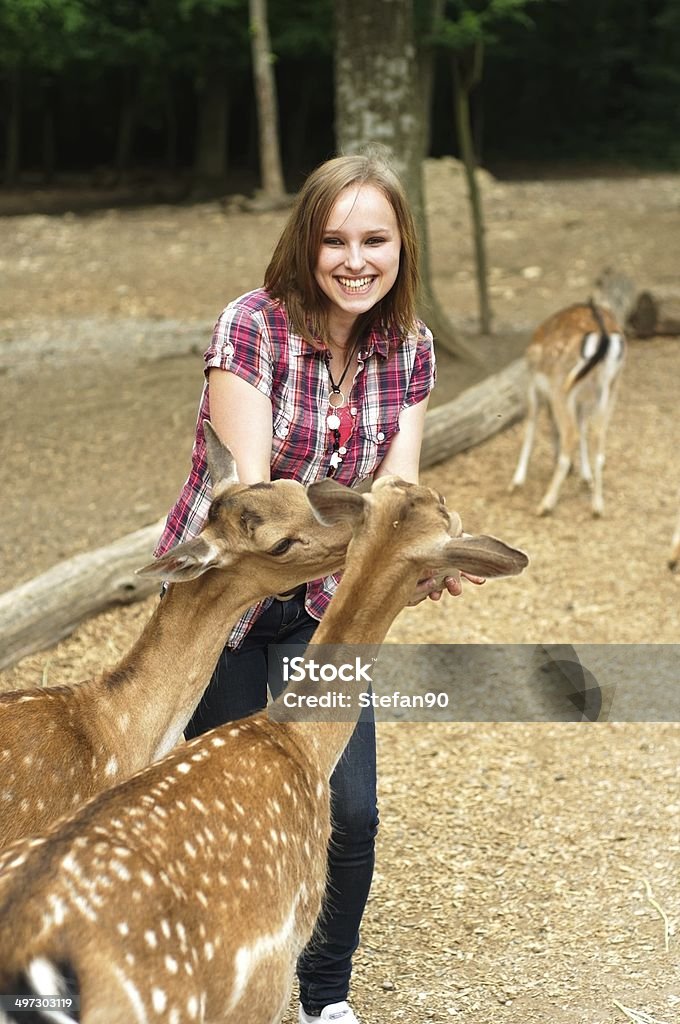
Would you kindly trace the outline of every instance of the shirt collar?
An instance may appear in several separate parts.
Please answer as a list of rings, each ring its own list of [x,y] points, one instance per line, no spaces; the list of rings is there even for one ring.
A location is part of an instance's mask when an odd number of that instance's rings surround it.
[[[376,353],[384,358],[388,358],[391,343],[396,347],[399,339],[396,331],[383,331],[375,328],[370,334],[366,343],[362,348],[360,352],[363,358],[368,358]],[[290,334],[289,339],[289,344],[292,352],[296,355],[310,356],[318,353],[322,350],[316,349],[297,334]]]

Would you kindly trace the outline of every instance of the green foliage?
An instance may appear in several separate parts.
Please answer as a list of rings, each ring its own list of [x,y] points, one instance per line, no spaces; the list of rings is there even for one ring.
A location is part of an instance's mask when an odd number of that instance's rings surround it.
[[[74,60],[96,64],[101,68],[151,65],[199,72],[207,59],[220,59],[233,68],[249,63],[247,0],[0,0],[0,69],[21,65],[55,71]],[[333,54],[332,9],[330,0],[270,0],[270,32],[275,53],[297,57]]]
[[[486,71],[485,95],[494,97],[494,105],[485,104],[486,135],[496,154],[509,149],[528,157],[633,160],[637,163],[676,159],[680,130],[680,6],[676,0],[572,0],[566,3],[549,0],[533,9],[534,31],[527,33],[510,24]]]
[[[247,39],[247,0],[0,0],[0,68],[21,66],[53,71],[61,69],[70,61],[90,63],[102,69],[117,67],[155,68],[162,64],[166,72],[175,68],[198,68],[209,56],[241,63]]]
[[[432,42],[453,51],[463,51],[481,44],[494,46],[499,40],[498,28],[510,22],[529,28],[533,23],[527,12],[527,8],[544,0],[451,0],[445,6],[443,16],[435,20],[431,37]]]
[[[186,21],[188,21],[197,15],[206,15],[210,17],[221,17],[226,11],[242,10],[244,5],[241,0],[179,0],[175,5],[181,18]]]
[[[269,23],[272,46],[275,53],[281,56],[287,55],[295,58],[325,56],[332,60],[333,44],[333,9],[330,0],[269,0]]]
[[[89,14],[87,30],[83,35],[83,57],[109,67],[142,66],[149,64],[154,68],[162,64],[166,73],[178,68],[197,69],[208,56],[238,58],[238,51],[245,41],[246,0],[85,0]]]
[[[25,67],[51,72],[59,71],[72,56],[77,45],[77,38],[85,20],[82,0],[0,0],[0,69],[8,70],[14,68]]]
[[[484,53],[484,80],[472,93],[472,126],[485,162],[508,158],[607,159],[680,163],[680,0],[412,0],[420,44],[434,45],[439,55],[434,104],[435,152],[453,152],[451,125],[452,57],[467,87],[476,84],[475,65]],[[93,131],[103,138],[123,99],[135,98],[139,134],[159,132],[172,104],[180,147],[188,154],[195,125],[195,92],[201,88],[207,70],[222,69],[238,102],[232,105],[233,160],[246,159],[252,121],[248,0],[0,0],[0,80],[20,71],[26,116],[41,116],[48,82],[65,151],[82,144],[81,159],[106,159],[106,155],[92,158],[85,141]],[[334,0],[269,0],[269,25],[281,103],[282,129],[290,160],[305,165],[305,149],[319,156],[331,146]],[[0,121],[7,125],[7,104],[0,111]],[[433,26],[432,14],[441,7],[442,15]],[[109,136],[101,151],[111,151]]]

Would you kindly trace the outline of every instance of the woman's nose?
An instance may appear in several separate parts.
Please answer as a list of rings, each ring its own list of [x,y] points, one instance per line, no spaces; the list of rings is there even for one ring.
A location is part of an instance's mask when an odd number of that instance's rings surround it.
[[[360,244],[349,244],[345,254],[345,263],[348,268],[349,269],[356,273],[365,265],[365,259],[362,248]]]

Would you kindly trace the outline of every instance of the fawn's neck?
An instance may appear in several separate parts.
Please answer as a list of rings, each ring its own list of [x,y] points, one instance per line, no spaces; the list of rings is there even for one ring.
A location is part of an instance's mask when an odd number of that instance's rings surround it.
[[[349,645],[362,645],[363,654],[369,646],[377,648],[383,641],[391,625],[414,591],[418,573],[415,567],[406,563],[400,564],[395,557],[386,563],[383,544],[379,550],[365,541],[360,545],[353,541],[353,549],[337,591],[308,647],[308,657],[313,658],[313,648],[322,645],[339,645],[331,657],[343,658],[343,650]],[[342,688],[353,697],[351,709],[345,708],[338,714],[349,720],[333,720],[333,708],[324,708],[317,716],[321,721],[290,721],[287,726],[297,737],[300,744],[313,758],[322,774],[329,777],[352,734],[361,710],[358,697],[365,684],[352,682]],[[286,692],[305,693],[338,690],[342,684],[314,684],[307,681],[288,688]],[[285,694],[278,698],[278,703],[283,701]]]
[[[272,584],[258,579],[256,572],[246,573],[242,568],[210,571],[197,579],[170,586],[134,646],[114,668],[105,672],[85,688],[97,704],[97,715],[92,719],[112,733],[111,740],[120,761],[127,761],[127,771],[133,771],[164,755],[178,742],[208,682],[231,629],[242,613],[269,592]]]

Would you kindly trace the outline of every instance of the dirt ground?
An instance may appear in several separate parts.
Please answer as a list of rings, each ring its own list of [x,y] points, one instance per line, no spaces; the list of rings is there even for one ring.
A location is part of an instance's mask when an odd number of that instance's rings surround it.
[[[623,1006],[668,1024],[680,1020],[678,777],[680,733],[674,721],[585,724],[491,721],[503,695],[474,677],[469,688],[483,687],[490,721],[379,724],[381,829],[377,872],[356,964],[353,1000],[364,1024],[390,1021],[485,1024],[607,1024],[628,1019]],[[0,237],[0,479],[4,501],[0,547],[1,589],[8,589],[65,558],[152,522],[167,510],[186,475],[201,377],[201,358],[214,318],[229,298],[258,284],[284,214],[236,212],[219,203],[2,217]],[[550,471],[550,444],[542,431],[524,492],[506,494],[522,436],[520,424],[423,474],[460,513],[466,530],[492,532],[528,551],[532,564],[522,577],[467,588],[463,597],[404,611],[389,636],[396,643],[669,645],[678,642],[680,579],[665,568],[680,484],[678,390],[680,339],[632,341],[608,445],[605,519],[594,521],[576,476],[567,479],[555,516],[541,520],[533,515]],[[559,306],[587,297],[593,277],[608,263],[622,268],[643,288],[680,288],[680,175],[499,182],[483,177],[496,335],[477,343],[474,335],[476,302],[464,188],[454,161],[430,161],[427,176],[435,288],[461,334],[480,347],[489,368],[498,368],[522,350],[530,328]],[[82,626],[71,638],[0,673],[2,689],[77,680],[114,662],[138,634],[155,599],[105,613]],[[479,375],[442,355],[437,401],[447,400]],[[653,684],[655,654],[642,659],[641,692]]]

